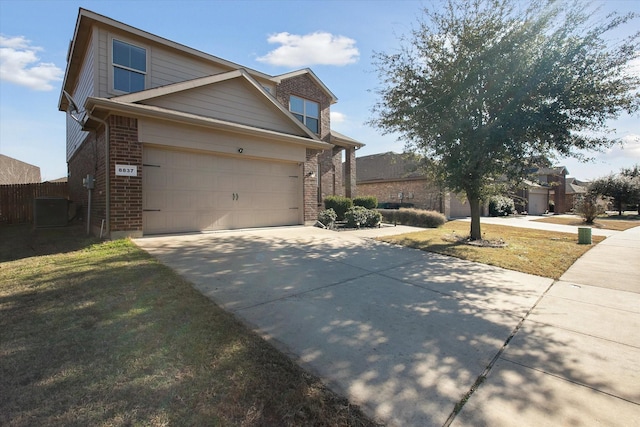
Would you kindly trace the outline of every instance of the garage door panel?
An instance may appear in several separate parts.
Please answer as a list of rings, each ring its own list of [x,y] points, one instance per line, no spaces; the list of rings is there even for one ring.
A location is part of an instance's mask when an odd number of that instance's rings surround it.
[[[143,163],[148,164],[160,166],[166,166],[166,151],[162,150],[152,150],[144,153],[144,159]]]
[[[213,209],[216,210],[222,210],[229,211],[233,209],[234,204],[235,200],[234,199],[233,194],[230,190],[229,192],[214,192],[213,195],[214,204]]]
[[[227,174],[218,173],[216,176],[216,186],[212,189],[215,191],[233,193],[234,187],[234,181],[232,176]]]
[[[143,204],[146,209],[159,209],[166,205],[166,193],[161,191],[155,191],[150,190],[150,191],[143,193]]]
[[[179,232],[296,224],[300,223],[301,213],[297,208],[302,206],[302,181],[298,176],[300,168],[297,164],[218,156],[200,153],[172,151],[145,147],[143,153],[143,163],[147,166],[143,170],[143,202],[145,211],[143,217],[144,233]]]
[[[143,176],[143,184],[154,188],[158,188],[166,186],[166,174],[162,172],[160,167],[146,167]]]

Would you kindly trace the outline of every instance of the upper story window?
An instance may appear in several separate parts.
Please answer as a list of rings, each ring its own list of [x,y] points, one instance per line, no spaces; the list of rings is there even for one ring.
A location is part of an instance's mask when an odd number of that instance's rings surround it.
[[[320,111],[318,103],[301,98],[292,95],[290,98],[290,112],[299,120],[303,123],[313,132],[317,134],[319,133],[319,125]]]
[[[114,39],[113,40],[113,84],[114,90],[130,93],[140,91],[145,89],[145,78],[147,70],[147,65],[146,50],[142,48]]]

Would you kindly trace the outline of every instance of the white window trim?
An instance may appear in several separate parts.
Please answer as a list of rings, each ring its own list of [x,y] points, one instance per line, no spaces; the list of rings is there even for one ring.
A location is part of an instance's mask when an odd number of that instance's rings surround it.
[[[135,41],[133,41],[124,37],[110,35],[108,39],[108,57],[109,61],[108,74],[108,90],[110,94],[121,95],[131,93],[123,91],[116,90],[114,86],[114,67],[117,67],[126,70],[144,74],[144,90],[149,89],[150,69],[150,50],[148,46]],[[145,50],[146,71],[144,72],[117,64],[114,64],[113,57],[113,42],[114,40],[134,46]]]

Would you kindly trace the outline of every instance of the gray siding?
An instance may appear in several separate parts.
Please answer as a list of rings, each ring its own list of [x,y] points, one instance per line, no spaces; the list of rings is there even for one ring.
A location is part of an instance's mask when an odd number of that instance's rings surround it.
[[[305,161],[306,149],[302,147],[263,139],[259,137],[206,129],[200,127],[185,125],[179,125],[164,121],[142,119],[138,121],[139,141],[148,144],[170,148],[202,151],[224,155],[238,156],[238,149],[243,147],[242,157],[248,157],[256,159],[293,161],[301,163]]]
[[[159,44],[152,43],[148,40],[117,31],[100,28],[98,32],[99,36],[98,45],[98,97],[110,97],[123,94],[113,92],[111,81],[112,75],[110,55],[110,43],[114,37],[118,39],[147,49],[148,63],[146,89],[150,89],[229,71],[230,69],[205,60]],[[261,83],[275,90],[272,82],[265,81]]]
[[[237,78],[221,82],[202,87],[148,100],[143,103],[198,115],[280,132],[299,135],[304,135],[303,131],[297,127],[279,110],[259,93],[243,78]]]
[[[78,80],[71,95],[82,110],[87,97],[94,95],[94,81],[95,69],[94,56],[95,38],[92,36],[88,44],[83,63],[80,71]],[[67,150],[66,148],[67,161],[71,158],[77,149],[89,133],[82,131],[80,125],[67,114]]]

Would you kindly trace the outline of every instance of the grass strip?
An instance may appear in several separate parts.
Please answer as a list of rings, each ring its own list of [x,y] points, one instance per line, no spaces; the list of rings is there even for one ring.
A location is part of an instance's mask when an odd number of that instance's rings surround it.
[[[446,255],[540,276],[557,279],[583,254],[590,249],[592,245],[579,245],[577,233],[562,233],[489,224],[482,224],[483,240],[503,240],[507,245],[501,248],[473,246],[459,242],[459,238],[469,235],[469,222],[452,221],[437,229],[427,229],[418,232],[378,238],[382,241]],[[603,241],[603,236],[592,236],[593,244]]]
[[[640,226],[640,216],[604,217],[599,217],[590,225],[585,223],[585,222],[581,217],[577,216],[563,216],[559,217],[555,216],[533,220],[539,222],[566,225],[588,227],[618,231],[622,231],[639,226]]]

